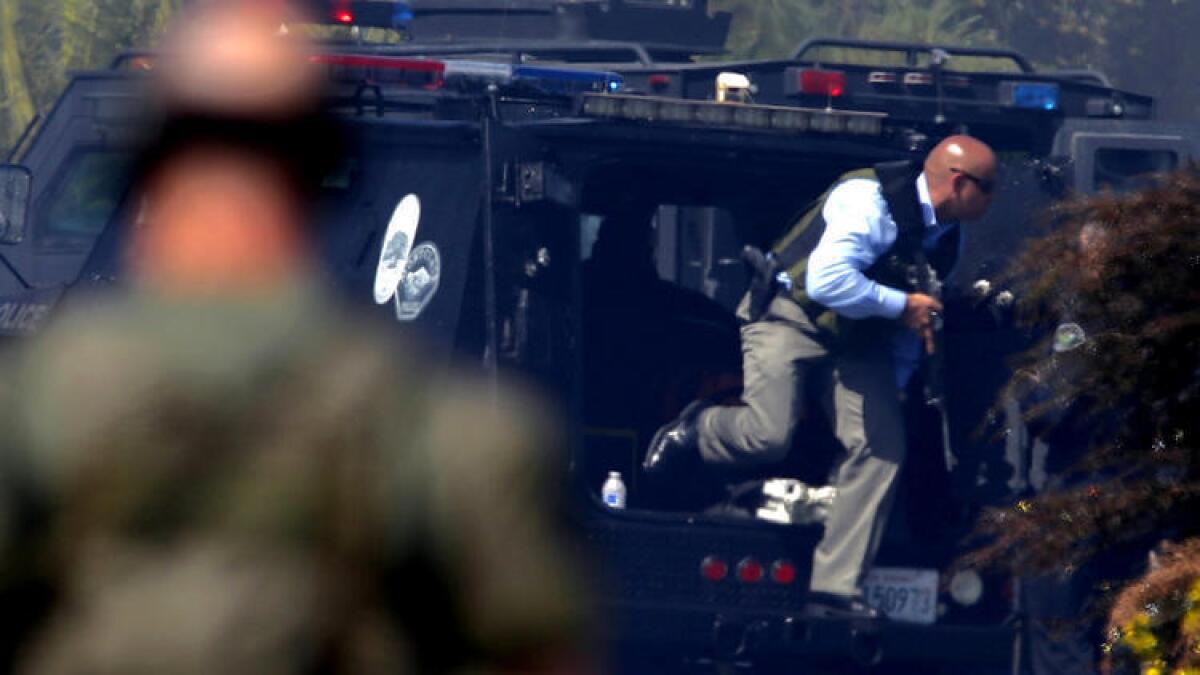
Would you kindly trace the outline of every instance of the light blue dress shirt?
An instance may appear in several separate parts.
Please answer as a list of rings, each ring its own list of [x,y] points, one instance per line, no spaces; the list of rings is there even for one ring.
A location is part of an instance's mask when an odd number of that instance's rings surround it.
[[[872,317],[899,319],[906,304],[906,292],[880,284],[866,277],[864,272],[895,243],[898,233],[897,224],[889,212],[879,182],[868,179],[852,179],[836,187],[827,198],[822,212],[826,225],[820,241],[809,257],[805,289],[813,300],[848,318],[857,319]],[[899,330],[893,342],[898,387],[904,387],[916,368],[921,350],[920,338],[910,330]],[[922,244],[927,251],[933,248],[940,236],[954,227],[955,223],[939,224],[931,200],[926,176],[923,172],[917,179],[916,186],[926,229]]]

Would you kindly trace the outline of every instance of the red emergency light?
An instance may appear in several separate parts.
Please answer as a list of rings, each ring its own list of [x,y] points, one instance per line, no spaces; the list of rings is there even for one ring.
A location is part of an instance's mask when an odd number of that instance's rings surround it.
[[[354,14],[351,8],[351,4],[350,0],[335,0],[328,9],[330,15],[335,22],[346,25],[354,24]]]
[[[671,78],[669,75],[661,73],[650,74],[648,78],[648,85],[655,90],[663,90],[670,86],[671,82]]]
[[[317,54],[310,57],[312,63],[360,67],[368,67],[419,72],[445,73],[445,62],[431,59],[416,59],[382,56],[347,54]]]
[[[841,97],[846,92],[846,74],[841,71],[814,69],[803,69],[798,72],[799,80],[799,93],[810,95],[816,95],[834,97]]]
[[[331,80],[342,82],[360,82],[364,81],[384,85],[393,85],[429,89],[438,89],[444,86],[446,63],[437,60],[349,54],[318,54],[310,57],[312,63],[329,67]]]

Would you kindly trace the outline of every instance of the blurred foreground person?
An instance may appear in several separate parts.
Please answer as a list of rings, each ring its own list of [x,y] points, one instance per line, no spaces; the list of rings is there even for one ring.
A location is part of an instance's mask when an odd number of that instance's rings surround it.
[[[282,18],[265,2],[206,4],[163,43],[173,48],[160,69],[161,126],[138,172],[140,209],[129,238],[129,293],[68,312],[5,368],[0,413],[0,580],[7,597],[27,600],[5,608],[6,621],[25,635],[13,656],[18,673],[575,672],[581,612],[564,542],[553,521],[554,506],[541,489],[553,466],[548,422],[512,391],[494,405],[482,384],[422,371],[412,350],[334,305],[316,284],[304,212],[335,152],[313,142],[337,137],[317,112],[317,92],[300,46],[274,36]]]

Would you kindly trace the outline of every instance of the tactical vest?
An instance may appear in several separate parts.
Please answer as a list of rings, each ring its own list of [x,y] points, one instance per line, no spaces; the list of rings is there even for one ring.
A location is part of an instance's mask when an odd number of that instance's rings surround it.
[[[959,228],[953,228],[939,237],[933,251],[927,252],[923,249],[925,225],[916,184],[922,170],[921,162],[901,161],[877,164],[872,168],[847,173],[841,177],[807,209],[800,219],[772,250],[781,267],[786,269],[792,281],[790,296],[800,306],[819,329],[829,337],[842,337],[851,326],[857,334],[864,328],[893,329],[896,322],[884,318],[847,319],[811,299],[806,290],[806,275],[809,257],[823,236],[826,226],[823,210],[828,197],[836,187],[849,180],[866,179],[879,182],[886,205],[898,228],[896,241],[863,274],[877,283],[907,292],[917,291],[912,274],[914,267],[928,262],[942,279],[949,273],[957,259],[959,243]]]

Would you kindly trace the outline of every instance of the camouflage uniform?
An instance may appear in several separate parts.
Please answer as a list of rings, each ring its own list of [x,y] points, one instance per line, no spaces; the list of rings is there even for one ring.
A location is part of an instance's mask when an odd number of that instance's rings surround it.
[[[170,300],[142,291],[63,316],[4,369],[0,472],[5,487],[0,514],[3,580],[10,587],[40,576],[54,592],[49,614],[20,665],[25,672],[277,673],[320,670],[339,672],[488,672],[536,656],[574,649],[583,612],[551,505],[541,489],[555,465],[546,418],[530,420],[536,409],[510,391],[497,406],[482,383],[431,373],[417,365],[418,354],[372,325],[350,317],[305,284],[285,293]]]

